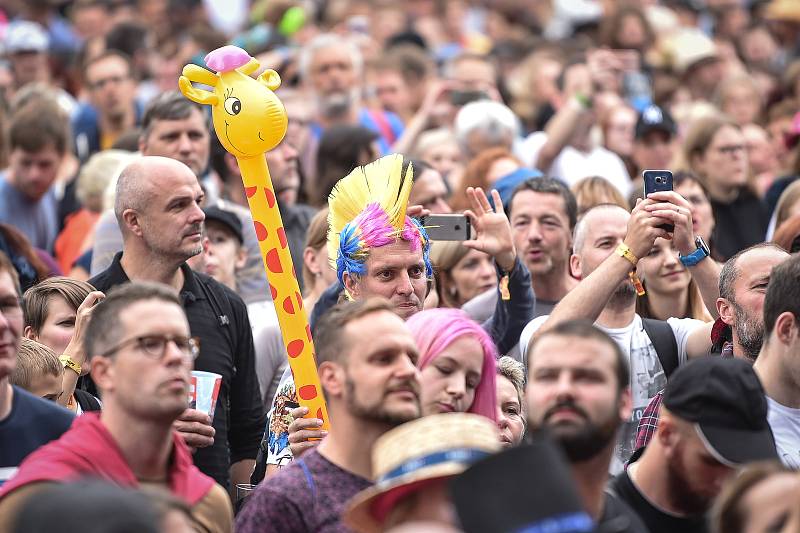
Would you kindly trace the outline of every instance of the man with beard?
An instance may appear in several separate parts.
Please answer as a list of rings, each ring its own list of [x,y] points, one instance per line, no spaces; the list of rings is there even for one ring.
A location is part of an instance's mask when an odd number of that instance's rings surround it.
[[[176,421],[175,426],[189,445],[197,449],[193,459],[200,469],[223,486],[247,481],[254,465],[259,439],[266,420],[255,371],[254,347],[246,306],[237,294],[208,276],[193,272],[185,262],[202,251],[202,224],[205,216],[199,206],[204,194],[192,170],[181,162],[165,157],[146,156],[128,165],[122,172],[117,183],[114,209],[123,237],[123,251],[116,254],[110,267],[90,280],[91,285],[104,292],[130,281],[150,281],[165,284],[179,292],[192,334],[199,338],[202,347],[195,369],[221,374],[222,381],[213,423],[208,414],[189,408]]]
[[[741,251],[734,255],[723,265],[719,279],[719,296],[716,306],[719,316],[715,324],[714,331],[720,334],[712,333],[712,339],[719,348],[721,357],[739,357],[751,363],[755,362],[762,347],[764,332],[763,308],[766,290],[773,268],[787,259],[790,255],[777,245],[770,243],[761,243]],[[653,398],[642,413],[637,430],[635,449],[643,448],[649,443],[659,422],[659,410],[663,396],[663,390]]]
[[[636,511],[651,533],[701,533],[707,531],[706,513],[726,480],[734,475],[736,469],[753,461],[777,459],[775,444],[767,419],[767,404],[762,387],[750,364],[740,359],[727,360],[715,357],[704,357],[690,362],[677,370],[668,383],[664,395],[660,422],[653,440],[642,453],[637,453],[628,469],[610,482],[609,489]]]
[[[412,335],[392,303],[382,297],[339,303],[321,318],[314,331],[318,372],[327,402],[331,425],[330,432],[317,448],[307,452],[256,489],[237,519],[236,531],[242,533],[261,532],[266,527],[275,533],[285,532],[348,531],[340,519],[346,502],[357,493],[370,486],[372,477],[371,450],[376,439],[394,427],[420,416],[418,354]]]
[[[759,355],[754,367],[764,387],[769,410],[768,417],[781,461],[793,469],[800,467],[800,377],[798,357],[800,353],[800,256],[794,255],[773,269],[763,306],[764,328],[767,332]]]
[[[660,353],[655,346],[652,332],[636,312],[635,263],[650,251],[657,237],[674,238],[675,246],[684,257],[696,252],[689,205],[682,197],[671,191],[651,194],[649,198],[639,202],[631,214],[619,206],[603,204],[588,211],[575,227],[574,252],[570,259],[572,274],[582,281],[561,300],[550,315],[534,319],[522,332],[520,345],[524,353],[531,338],[564,321],[578,319],[591,320],[618,343],[629,361],[633,414],[630,420],[623,425],[611,469],[612,473],[618,473],[635,449],[636,423],[654,393],[664,387],[670,369],[684,363],[688,358],[707,355],[711,348],[711,324],[696,320],[672,318],[665,322],[657,322],[658,327],[674,338],[675,348],[672,354]],[[718,267],[711,261],[703,260],[688,268],[707,302],[717,300]],[[674,224],[674,235],[659,227],[666,223]]]
[[[529,420],[532,429],[546,428],[561,446],[567,457],[584,506],[597,524],[600,531],[645,532],[646,529],[634,512],[616,496],[605,492],[610,462],[613,454],[617,429],[631,417],[631,396],[628,365],[622,350],[613,339],[587,321],[566,321],[545,332],[533,342],[529,351],[529,376],[526,394]]]
[[[318,143],[323,131],[331,126],[343,124],[360,125],[379,134],[378,144],[381,156],[390,153],[392,145],[402,136],[404,128],[400,118],[393,113],[378,109],[369,109],[362,106],[360,81],[363,67],[363,57],[357,45],[352,41],[335,34],[322,34],[317,36],[303,48],[299,62],[300,75],[314,102],[316,107],[311,129],[313,140],[310,152],[316,153]],[[303,161],[303,169],[310,170],[317,167],[309,154]]]

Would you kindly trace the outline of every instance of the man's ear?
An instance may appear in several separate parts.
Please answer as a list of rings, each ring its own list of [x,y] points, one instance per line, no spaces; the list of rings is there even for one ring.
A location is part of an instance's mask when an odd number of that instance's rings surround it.
[[[354,299],[357,299],[360,294],[360,287],[358,283],[358,277],[353,275],[349,272],[345,271],[342,277],[343,283],[348,295]]]
[[[717,311],[719,316],[724,323],[730,326],[733,326],[735,319],[735,312],[734,305],[728,300],[724,298],[718,298],[716,302]]]
[[[630,387],[626,386],[620,395],[619,412],[620,420],[624,422],[630,420],[632,413],[633,406],[631,391]]]
[[[321,385],[327,397],[340,397],[345,386],[344,373],[340,365],[329,361],[325,361],[318,366],[318,373]]]
[[[582,280],[582,273],[581,262],[579,256],[575,254],[570,255],[569,263],[570,273],[575,279]]]
[[[776,320],[772,332],[769,332],[770,337],[774,337],[778,339],[780,343],[787,346],[792,344],[792,336],[797,337],[800,332],[798,330],[798,324],[792,312],[787,311],[780,314]]]
[[[113,390],[114,372],[112,358],[100,356],[93,356],[90,361],[92,381],[96,384],[98,390],[105,391]]]
[[[131,209],[127,209],[122,213],[123,222],[129,232],[139,237],[141,237],[143,233],[140,223],[139,215],[135,210]]]

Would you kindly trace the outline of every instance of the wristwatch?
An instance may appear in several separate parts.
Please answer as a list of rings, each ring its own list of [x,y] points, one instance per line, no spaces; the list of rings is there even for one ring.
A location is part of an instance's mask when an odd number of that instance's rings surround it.
[[[67,354],[62,354],[59,358],[64,367],[72,370],[77,373],[78,376],[81,376],[82,367],[77,363]]]
[[[691,267],[696,265],[704,259],[710,256],[710,249],[700,235],[695,238],[695,243],[698,249],[686,256],[679,255],[679,259],[682,264],[687,267]]]

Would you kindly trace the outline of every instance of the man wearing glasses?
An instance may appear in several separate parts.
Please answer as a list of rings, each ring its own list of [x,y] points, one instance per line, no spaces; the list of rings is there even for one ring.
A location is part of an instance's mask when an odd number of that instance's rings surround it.
[[[23,316],[18,275],[12,263],[4,253],[0,251],[0,486],[15,474],[19,465],[25,457],[41,446],[61,436],[70,426],[74,417],[71,412],[53,403],[37,397],[20,388],[10,385],[9,378],[16,366],[17,354],[23,327]]]
[[[205,196],[192,170],[182,162],[165,157],[145,156],[126,167],[118,178],[114,211],[123,237],[123,252],[116,254],[111,266],[90,280],[91,285],[104,292],[131,281],[149,281],[165,284],[177,291],[192,334],[200,338],[201,352],[195,364],[196,369],[222,375],[222,381],[212,423],[207,414],[187,408],[174,424],[189,446],[196,449],[193,460],[200,470],[225,487],[249,481],[266,419],[255,370],[255,355],[251,329],[245,304],[237,294],[208,276],[193,272],[185,262],[202,251],[202,228],[205,215],[199,206]]]
[[[193,465],[191,450],[173,428],[173,423],[187,408],[191,371],[199,350],[195,340],[189,337],[189,325],[177,292],[162,284],[133,282],[114,290],[95,309],[84,340],[87,355],[91,358],[92,377],[103,397],[103,412],[83,414],[60,439],[44,446],[29,456],[13,479],[6,483],[0,491],[0,517],[15,517],[20,505],[53,483],[67,483],[88,477],[96,478],[125,487],[149,486],[168,491],[189,504],[195,523],[204,531],[224,532],[231,530],[232,510],[226,491]],[[0,531],[4,528],[0,518]]]

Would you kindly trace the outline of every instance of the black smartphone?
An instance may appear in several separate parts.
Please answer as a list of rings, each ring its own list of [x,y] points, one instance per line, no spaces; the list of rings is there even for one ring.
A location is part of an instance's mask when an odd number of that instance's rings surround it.
[[[645,199],[650,193],[665,191],[673,191],[673,175],[671,171],[667,170],[643,170],[644,192]],[[672,233],[674,229],[674,224],[664,224],[658,227]]]
[[[488,95],[482,91],[474,90],[470,91],[452,90],[450,93],[450,101],[453,106],[463,106],[469,103],[476,101],[488,99]]]
[[[436,241],[462,241],[472,239],[470,219],[466,215],[460,214],[433,214],[421,219],[422,224],[431,240]]]

